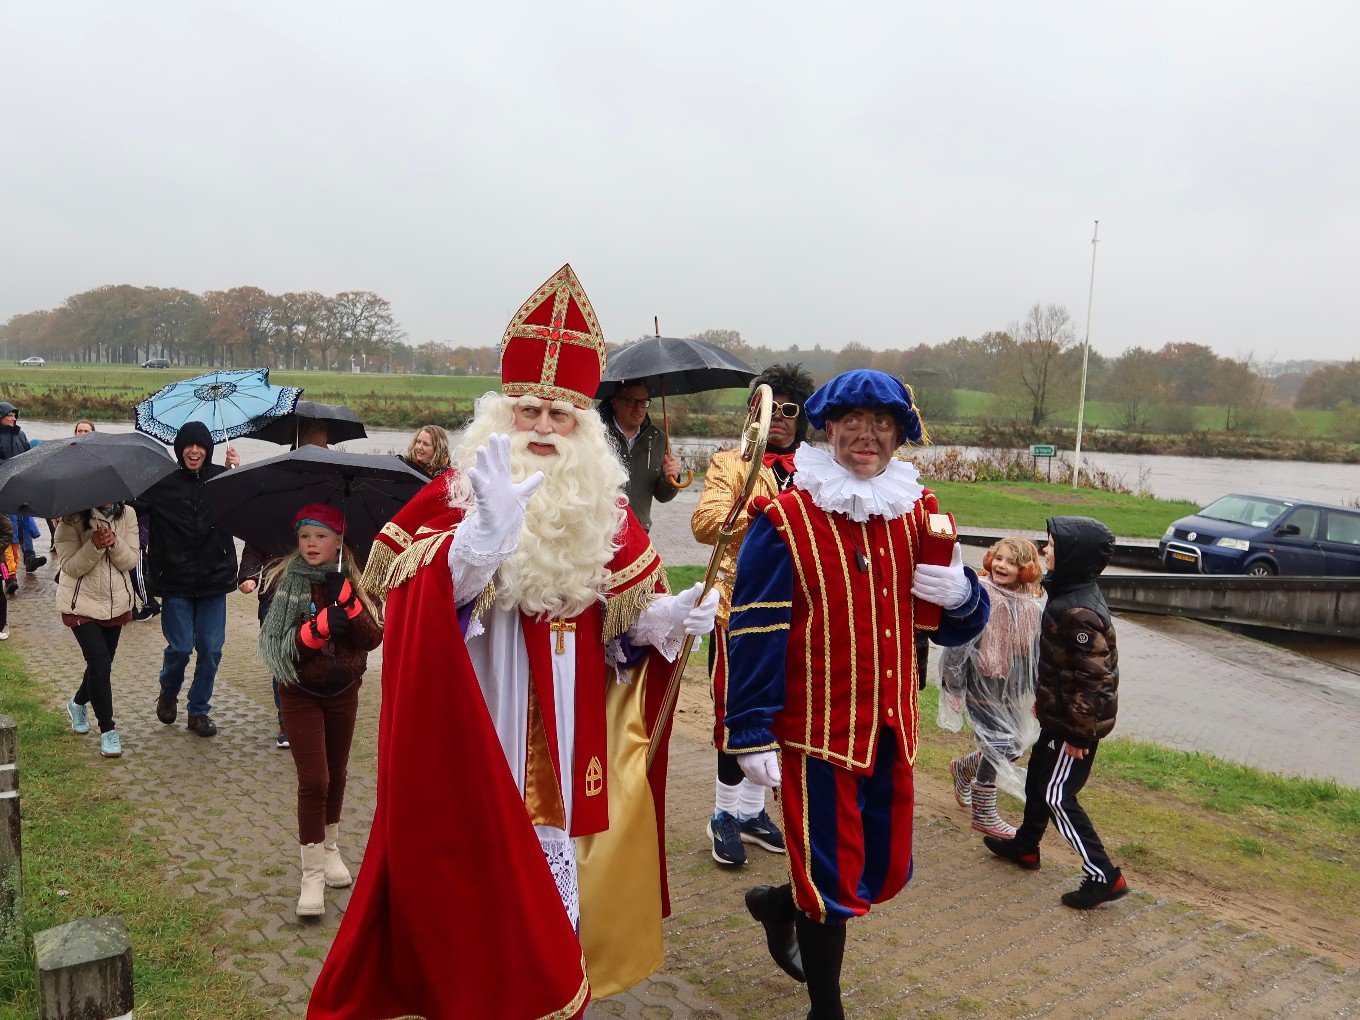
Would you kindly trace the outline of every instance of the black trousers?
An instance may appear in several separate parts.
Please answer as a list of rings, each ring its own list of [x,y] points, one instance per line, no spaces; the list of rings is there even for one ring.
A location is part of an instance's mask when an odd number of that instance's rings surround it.
[[[101,733],[115,730],[111,684],[111,668],[121,634],[121,627],[103,627],[96,621],[90,621],[72,628],[86,663],[82,684],[72,699],[79,705],[89,705],[93,708]]]
[[[1015,838],[1020,846],[1038,848],[1050,819],[1081,858],[1085,874],[1099,881],[1108,883],[1117,874],[1090,819],[1076,798],[1087,782],[1096,756],[1098,745],[1082,759],[1073,758],[1062,751],[1064,740],[1059,736],[1044,731],[1032,750],[1027,771],[1025,813]]]

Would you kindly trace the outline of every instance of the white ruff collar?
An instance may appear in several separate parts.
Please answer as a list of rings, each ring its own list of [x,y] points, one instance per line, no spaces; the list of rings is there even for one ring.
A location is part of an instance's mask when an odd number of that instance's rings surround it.
[[[909,462],[893,458],[884,473],[869,479],[860,479],[843,467],[830,454],[807,443],[802,443],[796,451],[794,485],[808,492],[816,506],[829,513],[842,513],[855,522],[865,522],[872,516],[892,520],[907,514],[925,491],[919,483],[919,471]]]

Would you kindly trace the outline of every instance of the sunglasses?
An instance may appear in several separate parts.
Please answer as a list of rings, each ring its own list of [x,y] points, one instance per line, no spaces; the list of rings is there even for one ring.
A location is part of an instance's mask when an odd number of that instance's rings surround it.
[[[773,404],[772,411],[772,415],[788,419],[796,419],[800,412],[800,405],[792,402]]]

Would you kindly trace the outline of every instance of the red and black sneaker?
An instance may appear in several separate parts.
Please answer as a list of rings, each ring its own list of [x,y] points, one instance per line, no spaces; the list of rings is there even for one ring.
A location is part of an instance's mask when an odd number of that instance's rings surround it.
[[[1039,852],[1038,848],[1026,848],[1020,845],[1015,838],[1003,838],[987,835],[983,837],[984,845],[995,855],[1011,861],[1023,869],[1032,871],[1040,869],[1041,865]]]
[[[1121,898],[1129,893],[1129,888],[1121,872],[1116,868],[1113,880],[1106,882],[1100,881],[1089,876],[1085,877],[1079,889],[1062,895],[1061,899],[1064,904],[1075,909],[1086,910],[1092,909],[1100,904]]]

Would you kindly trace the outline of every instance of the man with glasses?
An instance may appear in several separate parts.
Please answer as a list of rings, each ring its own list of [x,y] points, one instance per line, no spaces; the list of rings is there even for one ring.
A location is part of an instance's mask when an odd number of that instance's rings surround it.
[[[830,452],[803,443],[796,452],[794,485],[771,500],[757,500],[738,561],[728,633],[729,671],[724,750],[736,754],[743,773],[755,783],[779,788],[792,883],[752,888],[746,895],[747,910],[764,925],[770,955],[786,973],[807,983],[813,1020],[844,1020],[840,986],[846,921],[895,896],[912,876],[913,766],[917,749],[917,666],[914,647],[915,599],[943,608],[933,640],[942,645],[960,645],[982,632],[991,608],[974,572],[963,566],[957,543],[948,567],[916,562],[936,501],[910,463],[893,456],[904,441],[921,442],[926,436],[910,390],[890,374],[862,369],[842,374],[815,392],[803,406],[810,425],[826,429]]]
[[[599,408],[610,442],[628,473],[626,495],[630,506],[645,530],[650,531],[652,500],[667,503],[674,498],[679,489],[670,481],[679,475],[681,468],[679,460],[668,451],[666,436],[651,422],[648,412],[650,401],[645,383],[638,381],[621,382],[606,404],[602,403]]]
[[[738,554],[751,517],[740,515],[720,565],[718,587],[722,594],[713,639],[709,646],[709,668],[715,716],[714,739],[718,754],[715,807],[706,829],[715,862],[737,868],[747,863],[746,842],[774,853],[785,853],[784,836],[766,811],[766,788],[745,779],[735,756],[723,750],[727,663],[727,627]],[[774,403],[764,460],[753,495],[770,499],[793,484],[795,452],[806,439],[809,425],[801,407],[816,387],[814,379],[797,364],[772,365],[751,381],[752,394],[761,383],[771,387]],[[744,491],[748,468],[736,449],[715,453],[707,470],[702,493],[690,522],[696,541],[712,546],[733,504]]]

